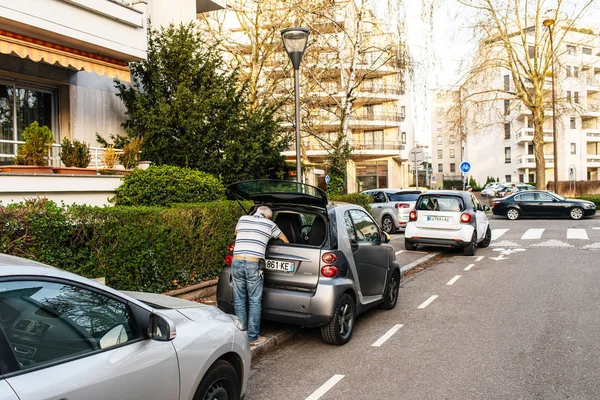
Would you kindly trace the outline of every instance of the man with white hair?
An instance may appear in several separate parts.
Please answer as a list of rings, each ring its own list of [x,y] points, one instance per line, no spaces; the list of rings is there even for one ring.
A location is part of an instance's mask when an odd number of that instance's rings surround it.
[[[268,242],[272,238],[278,238],[289,244],[288,239],[272,220],[272,210],[266,206],[259,206],[252,216],[247,215],[240,218],[235,228],[236,237],[233,254],[232,275],[235,314],[240,318],[247,327],[249,340],[252,346],[263,343],[266,339],[259,335],[263,286],[262,270],[260,272],[260,263],[264,260]],[[248,300],[248,311],[245,305]]]

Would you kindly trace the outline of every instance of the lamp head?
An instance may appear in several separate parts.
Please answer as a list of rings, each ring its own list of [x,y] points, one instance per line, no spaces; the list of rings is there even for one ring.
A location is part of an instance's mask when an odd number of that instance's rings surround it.
[[[291,60],[295,70],[299,69],[300,62],[306,48],[308,42],[309,30],[304,28],[291,27],[293,28],[288,28],[281,31],[282,39],[287,53]]]
[[[544,26],[549,27],[555,24],[555,20],[552,18],[546,18],[545,20],[544,18],[543,24]]]

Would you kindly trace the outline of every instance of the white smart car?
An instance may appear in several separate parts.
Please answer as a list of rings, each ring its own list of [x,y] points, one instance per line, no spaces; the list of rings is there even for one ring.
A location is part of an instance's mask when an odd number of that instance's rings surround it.
[[[477,247],[489,247],[491,240],[491,231],[485,211],[491,210],[487,205],[482,205],[471,192],[461,191],[451,191],[433,190],[419,196],[415,208],[411,210],[408,223],[405,232],[405,246],[407,250],[415,250],[419,244],[459,247],[464,249],[464,255],[475,255]]]

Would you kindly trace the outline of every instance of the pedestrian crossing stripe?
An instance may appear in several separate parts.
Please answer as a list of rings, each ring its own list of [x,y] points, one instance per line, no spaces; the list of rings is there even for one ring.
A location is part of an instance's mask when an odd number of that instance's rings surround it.
[[[567,230],[567,239],[580,239],[587,240],[589,239],[587,233],[585,229],[575,229],[571,228]]]
[[[530,247],[567,247],[571,248],[575,246],[556,240],[553,239],[548,241],[536,244],[531,245]]]

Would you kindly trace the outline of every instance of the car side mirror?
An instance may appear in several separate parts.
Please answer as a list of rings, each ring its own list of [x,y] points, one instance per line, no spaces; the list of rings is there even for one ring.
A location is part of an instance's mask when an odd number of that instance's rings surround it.
[[[489,206],[487,205],[483,205],[483,211],[487,211],[486,212],[491,210]]]
[[[153,313],[150,316],[148,332],[149,335],[152,340],[161,341],[168,341],[173,340],[176,336],[176,330],[174,322],[163,316]]]
[[[391,239],[388,233],[384,232],[381,232],[381,242],[384,243],[389,243]]]

